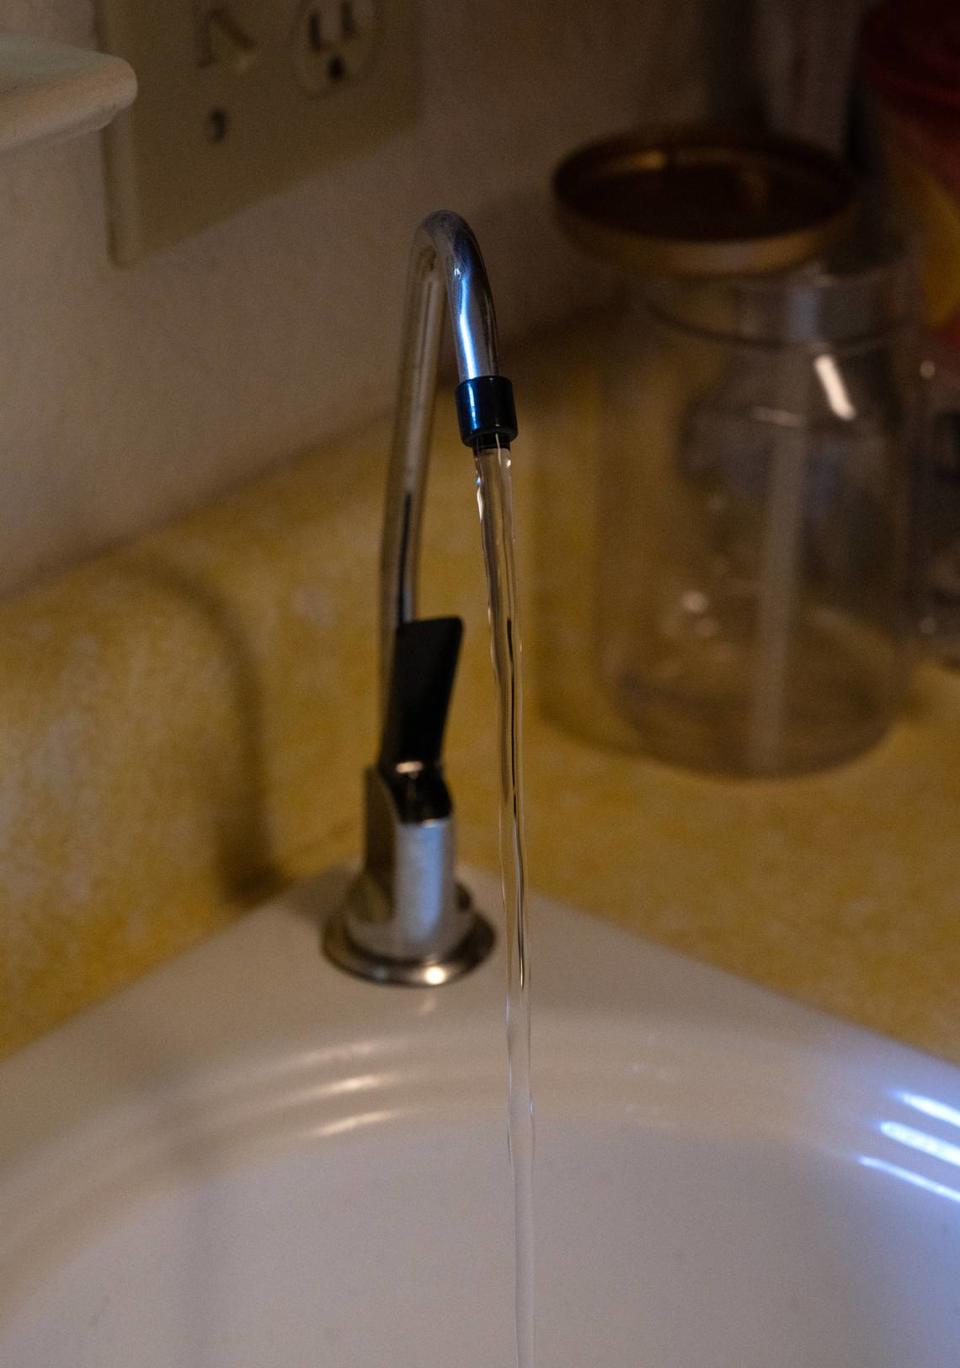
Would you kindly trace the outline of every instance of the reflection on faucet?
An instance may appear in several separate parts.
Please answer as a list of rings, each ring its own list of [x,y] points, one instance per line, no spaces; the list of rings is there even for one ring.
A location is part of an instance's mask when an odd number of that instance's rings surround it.
[[[399,389],[390,461],[382,542],[380,578],[381,743],[378,758],[365,774],[365,849],[363,870],[325,932],[325,951],[338,966],[375,981],[439,987],[484,959],[492,944],[492,932],[455,879],[455,829],[453,807],[442,770],[442,742],[463,627],[457,618],[419,619],[416,610],[421,526],[444,299],[446,294],[460,381],[456,396],[462,441],[475,451],[497,443],[506,449],[517,434],[511,384],[498,370],[495,312],[484,265],[472,230],[458,215],[441,211],[426,218],[415,236],[410,260]]]

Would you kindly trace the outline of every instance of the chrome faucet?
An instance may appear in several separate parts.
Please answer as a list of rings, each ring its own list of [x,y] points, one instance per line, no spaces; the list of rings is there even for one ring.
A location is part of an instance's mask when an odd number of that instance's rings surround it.
[[[363,868],[325,930],[324,947],[328,957],[342,968],[377,982],[437,986],[459,976],[487,956],[494,934],[455,875],[455,818],[442,767],[442,741],[462,634],[460,618],[419,619],[416,614],[420,538],[444,301],[448,302],[459,380],[456,399],[461,439],[470,449],[508,448],[517,431],[511,383],[498,372],[496,323],[489,283],[476,239],[462,217],[441,211],[426,217],[414,237],[409,267],[398,394],[388,477],[380,565],[380,682],[381,738],[378,759],[365,772],[365,843]]]

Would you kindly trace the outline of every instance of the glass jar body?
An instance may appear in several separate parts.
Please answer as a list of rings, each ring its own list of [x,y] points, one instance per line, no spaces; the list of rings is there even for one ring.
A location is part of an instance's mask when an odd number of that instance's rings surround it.
[[[579,708],[609,739],[688,767],[729,774],[774,775],[814,771],[864,751],[884,733],[902,696],[910,657],[909,545],[919,400],[918,333],[908,309],[898,308],[900,284],[881,272],[852,283],[800,272],[777,281],[661,285],[628,296],[601,352],[599,429],[594,474],[596,620],[590,653],[602,706]],[[560,690],[562,712],[571,717],[574,671]]]

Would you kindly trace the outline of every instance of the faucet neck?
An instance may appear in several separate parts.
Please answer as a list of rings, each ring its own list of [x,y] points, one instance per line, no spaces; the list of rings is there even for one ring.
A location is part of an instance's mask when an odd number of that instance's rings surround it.
[[[459,380],[457,403],[462,438],[467,446],[508,445],[517,432],[510,382],[498,374],[497,330],[491,291],[481,253],[472,231],[463,219],[448,210],[430,214],[417,229],[410,257],[401,351],[401,364],[391,451],[381,548],[380,585],[380,711],[385,714],[390,686],[397,627],[416,618],[422,518],[445,296],[448,306]]]

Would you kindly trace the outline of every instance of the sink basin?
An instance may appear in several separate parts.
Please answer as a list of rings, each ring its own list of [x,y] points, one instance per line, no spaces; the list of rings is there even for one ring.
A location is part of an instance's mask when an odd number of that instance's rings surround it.
[[[317,920],[341,895],[345,878],[336,872],[278,900],[0,1065],[0,1363],[11,1368],[488,1368],[513,1362],[511,1196],[504,1123],[503,963],[498,959],[442,990],[384,989],[345,977],[319,958]],[[538,1365],[558,1368],[948,1368],[960,1354],[960,1070],[819,1015],[556,904],[533,899],[534,1069],[538,1123],[536,1184]],[[493,880],[469,877],[480,904],[494,915],[499,901]]]

